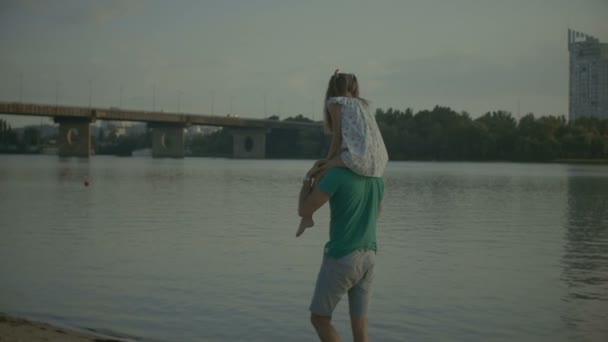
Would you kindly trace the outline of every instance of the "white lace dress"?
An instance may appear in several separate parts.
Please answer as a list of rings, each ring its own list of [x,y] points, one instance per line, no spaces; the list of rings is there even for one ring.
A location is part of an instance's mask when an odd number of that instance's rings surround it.
[[[341,104],[341,130],[342,134],[341,157],[343,162],[354,172],[363,176],[378,177],[382,176],[388,161],[388,156],[384,142],[375,119],[365,104],[356,98],[346,97],[330,97],[327,102],[329,104]]]

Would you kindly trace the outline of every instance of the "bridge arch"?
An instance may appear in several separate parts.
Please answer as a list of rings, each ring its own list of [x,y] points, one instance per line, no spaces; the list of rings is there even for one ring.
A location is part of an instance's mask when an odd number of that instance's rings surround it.
[[[245,129],[232,129],[231,131],[233,138],[233,158],[250,159],[264,159],[266,155],[266,135],[268,131],[267,129],[252,129],[249,128]]]

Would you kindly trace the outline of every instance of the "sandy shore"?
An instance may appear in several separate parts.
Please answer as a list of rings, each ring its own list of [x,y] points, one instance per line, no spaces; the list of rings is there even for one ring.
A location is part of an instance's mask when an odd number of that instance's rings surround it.
[[[92,341],[101,342],[122,342],[121,340],[102,337],[54,326],[49,324],[31,321],[13,317],[0,313],[0,342],[36,342],[40,341],[53,342],[88,342]]]

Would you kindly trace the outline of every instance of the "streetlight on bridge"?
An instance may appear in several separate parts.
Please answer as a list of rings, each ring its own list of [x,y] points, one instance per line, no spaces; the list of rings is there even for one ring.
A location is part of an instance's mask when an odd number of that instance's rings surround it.
[[[92,106],[92,100],[93,86],[93,82],[90,78],[89,80],[89,108],[93,107]]]
[[[20,78],[19,85],[19,101],[22,102],[23,102],[23,72],[20,72],[19,77]]]
[[[181,113],[181,95],[183,94],[181,90],[178,90],[178,95],[177,112],[180,113]]]

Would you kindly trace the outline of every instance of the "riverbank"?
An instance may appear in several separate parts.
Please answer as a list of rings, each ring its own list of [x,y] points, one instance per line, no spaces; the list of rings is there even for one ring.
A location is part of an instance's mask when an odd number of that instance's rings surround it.
[[[569,164],[581,164],[604,165],[608,164],[608,159],[558,159],[554,161],[554,163]]]
[[[125,340],[110,338],[104,336],[91,333],[87,333],[56,326],[50,324],[23,319],[10,316],[0,313],[0,342],[36,342],[40,341],[53,342],[124,342]]]
[[[526,164],[576,164],[599,165],[608,165],[608,159],[573,158],[569,159],[560,158],[562,159],[546,160],[446,160],[424,159],[409,160],[393,159],[390,161],[397,162],[415,162],[452,163],[456,162],[461,163],[503,163]],[[235,159],[231,154],[186,154],[185,158],[214,158]],[[96,155],[103,156],[130,157],[151,157],[151,155],[138,153],[134,153],[130,155],[123,155],[104,153],[95,153],[90,155],[92,157]],[[0,155],[50,155],[46,153],[29,152],[27,153],[14,151],[10,152],[0,150]],[[268,160],[309,160],[314,161],[317,159],[303,158],[279,158],[267,157]]]

